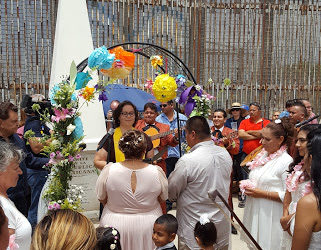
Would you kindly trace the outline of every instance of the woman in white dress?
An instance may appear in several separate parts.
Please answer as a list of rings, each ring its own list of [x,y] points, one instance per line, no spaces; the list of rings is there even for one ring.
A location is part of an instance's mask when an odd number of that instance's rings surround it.
[[[281,249],[280,243],[282,235],[282,229],[279,221],[282,215],[282,203],[285,192],[285,181],[287,174],[288,167],[292,160],[291,156],[287,153],[287,149],[291,142],[294,132],[294,128],[287,117],[273,121],[262,129],[262,137],[261,141],[263,148],[261,152],[248,164],[250,170],[249,179],[252,184],[245,188],[245,194],[248,196],[243,218],[244,224],[254,238],[264,250],[274,250]]]
[[[295,218],[295,225],[292,243],[292,250],[307,250],[305,249],[314,250],[321,249],[321,152],[321,126],[320,128],[309,133],[307,137],[308,139],[308,143],[309,159],[310,161],[312,156],[311,171],[311,179],[312,193],[309,194],[300,199],[298,203]]]
[[[114,163],[110,163],[104,167],[98,178],[96,185],[96,189],[97,197],[104,206],[103,212],[100,221],[100,226],[108,226],[115,227],[119,232],[122,249],[131,250],[139,250],[137,249],[151,250],[155,248],[152,238],[153,226],[155,221],[162,213],[160,205],[160,201],[166,201],[168,194],[168,184],[164,171],[158,166],[149,164],[142,161],[146,151],[146,140],[143,132],[136,130],[129,130],[119,139],[119,148],[124,155],[125,161]]]
[[[318,124],[309,124],[300,128],[299,132],[297,136],[296,147],[298,150],[298,155],[294,158],[294,162],[289,166],[289,173],[286,180],[286,188],[287,188],[283,203],[283,216],[280,220],[281,225],[284,231],[283,236],[282,243],[283,249],[291,249],[292,236],[294,231],[295,215],[297,203],[303,196],[308,194],[312,192],[310,178],[310,164],[303,158],[308,157],[307,140],[307,136],[309,132],[318,128]]]
[[[8,226],[10,235],[15,234],[15,243],[19,245],[19,250],[29,250],[30,248],[32,228],[26,217],[17,209],[12,201],[8,198],[7,194],[7,190],[11,187],[16,187],[19,176],[23,173],[19,166],[19,164],[22,159],[21,152],[12,145],[6,142],[0,141],[0,206],[3,208],[4,212],[8,219]]]

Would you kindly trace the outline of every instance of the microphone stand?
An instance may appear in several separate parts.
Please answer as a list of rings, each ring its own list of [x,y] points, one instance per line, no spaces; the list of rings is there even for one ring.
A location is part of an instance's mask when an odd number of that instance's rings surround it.
[[[302,126],[319,117],[321,115],[315,115],[314,117],[310,118],[299,123],[295,124],[295,128],[301,127]]]
[[[181,144],[181,140],[180,127],[179,112],[179,105],[176,101],[176,105],[177,121],[178,134],[179,150],[179,154],[181,158],[182,155]]]

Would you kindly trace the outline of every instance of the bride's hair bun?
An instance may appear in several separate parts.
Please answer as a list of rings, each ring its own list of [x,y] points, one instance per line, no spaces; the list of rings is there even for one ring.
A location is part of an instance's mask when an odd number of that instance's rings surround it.
[[[141,159],[146,150],[147,146],[147,145],[144,133],[140,131],[136,130],[131,130],[126,132],[125,132],[123,136],[120,138],[119,143],[119,148],[124,154],[126,159]]]

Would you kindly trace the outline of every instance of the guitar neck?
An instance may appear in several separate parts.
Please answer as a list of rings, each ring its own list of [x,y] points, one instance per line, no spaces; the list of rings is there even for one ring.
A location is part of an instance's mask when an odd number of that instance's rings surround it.
[[[151,140],[155,140],[162,137],[166,136],[175,132],[174,128],[173,130],[170,130],[162,133],[156,134],[158,135],[151,136]]]

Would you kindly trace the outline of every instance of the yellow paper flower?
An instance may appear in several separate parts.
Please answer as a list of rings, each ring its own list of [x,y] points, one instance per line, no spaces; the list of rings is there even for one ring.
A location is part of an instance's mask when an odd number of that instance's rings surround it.
[[[175,98],[176,97],[176,93],[177,85],[174,77],[169,76],[169,74],[162,74],[158,76],[157,76],[154,83],[152,87],[153,93],[156,99],[161,102],[166,102],[171,100]]]
[[[89,101],[94,98],[94,92],[95,88],[93,88],[86,86],[83,90],[81,95],[82,95],[83,98],[87,101]]]
[[[158,66],[163,66],[163,61],[162,56],[156,55],[155,56],[151,56],[150,59],[151,65],[155,68]]]

